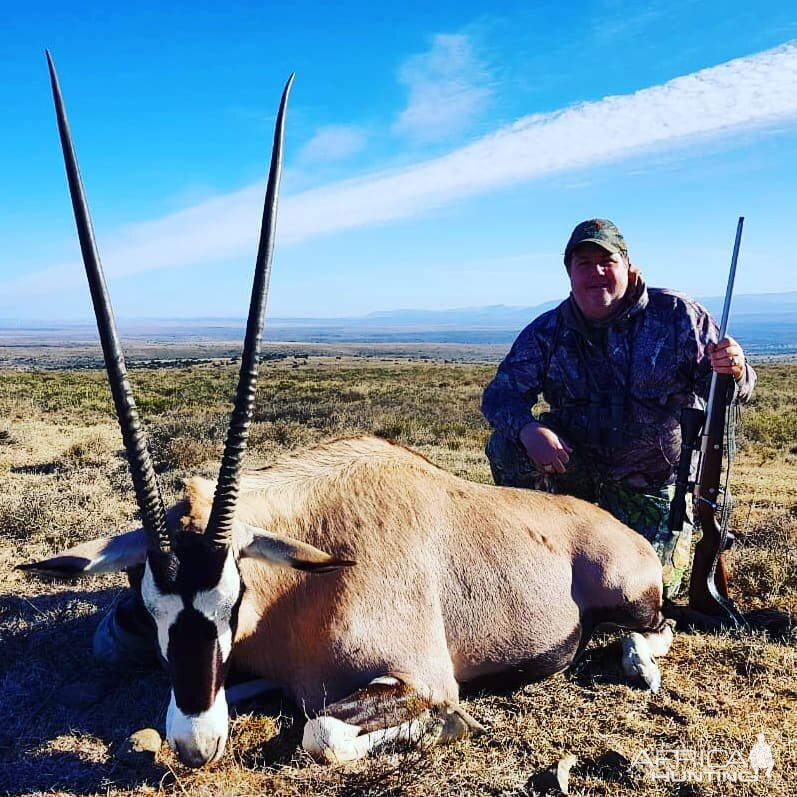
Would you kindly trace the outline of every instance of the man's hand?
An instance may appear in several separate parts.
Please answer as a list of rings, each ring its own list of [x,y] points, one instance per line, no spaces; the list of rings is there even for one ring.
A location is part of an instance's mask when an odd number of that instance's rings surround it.
[[[719,374],[731,374],[737,383],[742,377],[745,369],[745,356],[741,347],[732,337],[726,337],[717,343],[708,343],[707,348],[711,362],[712,369]]]
[[[537,422],[531,422],[522,428],[520,435],[520,440],[533,464],[539,470],[545,473],[564,473],[567,465],[572,448],[552,430]]]

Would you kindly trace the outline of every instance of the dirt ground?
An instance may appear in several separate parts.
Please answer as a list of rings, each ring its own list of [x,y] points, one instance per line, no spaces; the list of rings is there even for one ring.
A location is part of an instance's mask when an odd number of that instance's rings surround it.
[[[156,668],[122,673],[103,669],[91,659],[91,637],[98,620],[125,589],[126,579],[119,574],[71,583],[34,580],[13,567],[85,539],[135,527],[135,510],[117,427],[107,407],[102,374],[0,374],[0,795],[261,795],[529,795],[543,792],[553,783],[550,769],[570,754],[576,758],[569,775],[570,793],[584,795],[797,795],[797,657],[789,622],[797,610],[797,451],[763,439],[742,445],[732,477],[736,501],[733,525],[740,542],[729,554],[734,597],[745,611],[771,609],[781,613],[777,628],[746,634],[678,633],[671,654],[660,662],[664,685],[655,696],[623,684],[615,636],[601,637],[575,670],[504,693],[478,692],[464,695],[463,705],[487,730],[487,734],[438,749],[391,750],[355,764],[326,767],[314,763],[300,750],[302,712],[275,694],[255,698],[233,709],[229,746],[220,764],[203,770],[187,770],[163,743],[157,755],[133,761],[122,755],[128,735],[147,726],[163,732],[169,689],[167,676]],[[291,413],[277,418],[263,414],[255,426],[250,465],[270,461],[278,447],[304,445],[344,431],[380,431],[412,446],[445,468],[482,482],[489,479],[481,449],[486,433],[474,404],[490,367],[443,363],[362,365],[332,361],[277,365],[260,390],[281,390]],[[218,447],[206,398],[201,410],[187,398],[191,390],[205,391],[211,365],[205,370],[135,375],[155,447],[166,463],[160,477],[167,500],[174,499],[187,472],[213,473]],[[789,395],[797,364],[788,372],[762,370],[762,396],[781,408],[794,406]],[[775,760],[770,778],[752,768],[750,755],[761,733]],[[333,371],[351,382],[320,390]],[[227,397],[226,375],[218,388],[219,413]],[[340,415],[341,395],[352,409],[349,416]],[[401,410],[410,404],[420,407],[416,418]],[[171,392],[171,380],[179,380],[180,393]]]

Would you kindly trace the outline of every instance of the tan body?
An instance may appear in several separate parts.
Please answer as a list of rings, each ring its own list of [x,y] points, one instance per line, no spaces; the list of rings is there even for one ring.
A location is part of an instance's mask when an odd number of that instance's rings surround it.
[[[574,498],[472,483],[453,476],[406,449],[372,437],[327,444],[243,478],[236,519],[308,543],[339,558],[356,560],[356,566],[318,575],[271,567],[256,559],[241,558],[238,565],[245,587],[232,661],[254,674],[279,683],[310,711],[317,711],[384,673],[397,673],[434,702],[457,699],[458,683],[521,669],[529,678],[543,678],[567,667],[597,622],[609,619],[638,628],[652,628],[660,622],[661,567],[650,544],[603,510]],[[212,483],[193,479],[188,492],[194,516],[212,501]]]

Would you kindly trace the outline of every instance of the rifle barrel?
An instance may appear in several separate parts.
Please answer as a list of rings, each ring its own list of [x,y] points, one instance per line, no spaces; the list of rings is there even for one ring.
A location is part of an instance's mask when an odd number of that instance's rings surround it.
[[[726,333],[735,278],[744,221],[744,217],[740,216],[738,220],[737,228],[728,280],[720,326],[719,335],[720,339],[724,338]]]
[[[744,216],[739,216],[728,279],[719,331],[719,340],[723,339],[726,335],[727,326],[728,322],[739,253],[744,221]],[[709,393],[707,403],[707,411],[708,415],[704,429],[704,436],[702,448],[705,452],[706,431],[710,426],[717,381],[717,372],[712,372]]]

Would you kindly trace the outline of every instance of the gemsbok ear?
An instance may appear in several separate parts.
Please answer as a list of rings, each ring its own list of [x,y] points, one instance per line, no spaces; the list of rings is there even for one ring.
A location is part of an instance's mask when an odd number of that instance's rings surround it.
[[[145,562],[147,551],[146,535],[143,528],[122,534],[89,541],[69,549],[52,558],[33,563],[18,565],[16,569],[28,570],[40,575],[64,578],[71,578],[87,575],[120,571]]]
[[[244,524],[249,542],[240,549],[240,556],[259,559],[279,566],[317,573],[329,572],[340,568],[354,566],[356,562],[349,560],[340,560],[311,545],[284,535],[274,533],[255,527]]]

